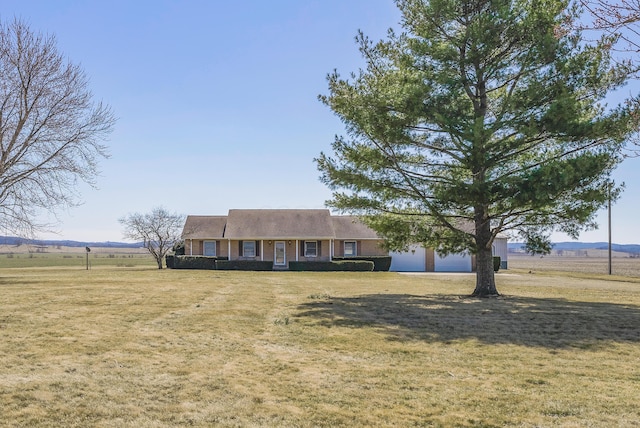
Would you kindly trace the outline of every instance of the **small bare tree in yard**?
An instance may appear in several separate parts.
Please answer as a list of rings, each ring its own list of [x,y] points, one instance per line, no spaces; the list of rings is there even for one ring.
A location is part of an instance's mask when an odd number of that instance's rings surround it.
[[[142,241],[145,247],[155,259],[158,265],[158,269],[162,269],[162,263],[163,259],[176,243],[180,241],[182,228],[185,220],[185,216],[175,213],[171,213],[161,207],[155,207],[152,212],[146,214],[134,213],[120,219],[119,221],[124,227],[124,237],[136,241]]]
[[[55,36],[33,33],[23,21],[15,20],[7,24],[0,22],[0,225],[10,232],[22,235],[31,234],[48,226],[38,223],[36,219],[41,211],[53,213],[58,209],[78,205],[79,197],[76,187],[79,180],[93,185],[98,172],[98,159],[107,157],[106,146],[100,144],[112,130],[115,119],[109,107],[92,101],[92,95],[88,88],[88,80],[81,68],[70,62],[57,50]]]

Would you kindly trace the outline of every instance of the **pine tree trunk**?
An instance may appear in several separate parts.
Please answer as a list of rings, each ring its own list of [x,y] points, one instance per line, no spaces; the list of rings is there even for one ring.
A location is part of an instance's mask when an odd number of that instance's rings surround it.
[[[477,272],[476,273],[476,287],[472,295],[476,297],[485,297],[498,296],[499,294],[496,287],[493,265],[493,254],[490,246],[488,249],[484,247],[478,250],[476,257]]]
[[[476,287],[472,295],[476,297],[484,297],[499,296],[496,286],[493,265],[492,236],[490,223],[485,218],[485,210],[481,208],[476,208],[475,222],[477,254],[476,255]]]

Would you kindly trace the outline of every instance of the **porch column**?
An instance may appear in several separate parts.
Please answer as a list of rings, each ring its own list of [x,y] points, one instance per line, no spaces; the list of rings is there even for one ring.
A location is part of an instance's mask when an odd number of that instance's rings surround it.
[[[299,261],[299,242],[296,238],[295,244],[296,243],[295,245],[296,251],[295,250],[296,254],[296,262]]]
[[[193,239],[190,239],[190,256],[193,256]]]
[[[260,243],[261,248],[260,249],[261,257],[261,261],[264,261],[264,240],[261,240]]]
[[[231,260],[231,245],[230,241],[232,240],[228,239],[228,257],[227,255],[228,260]]]

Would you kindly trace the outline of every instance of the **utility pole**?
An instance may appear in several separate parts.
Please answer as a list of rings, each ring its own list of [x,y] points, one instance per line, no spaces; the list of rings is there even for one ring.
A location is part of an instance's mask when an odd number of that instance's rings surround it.
[[[608,274],[612,276],[612,231],[611,210],[611,192],[612,184],[610,181],[608,191]]]

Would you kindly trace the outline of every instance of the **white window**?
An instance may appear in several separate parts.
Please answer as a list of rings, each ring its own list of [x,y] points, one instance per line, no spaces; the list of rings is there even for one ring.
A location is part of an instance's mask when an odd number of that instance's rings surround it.
[[[256,255],[256,241],[243,241],[243,247],[242,245],[243,252],[242,256],[245,257],[255,257]]]
[[[317,241],[305,241],[304,244],[304,256],[307,257],[317,257]]]
[[[203,255],[206,256],[210,256],[215,257],[216,255],[216,241],[204,241],[203,248]]]
[[[356,241],[345,241],[344,244],[344,255],[345,257],[356,256],[357,254],[357,245]]]

